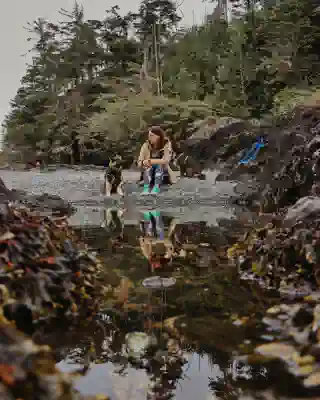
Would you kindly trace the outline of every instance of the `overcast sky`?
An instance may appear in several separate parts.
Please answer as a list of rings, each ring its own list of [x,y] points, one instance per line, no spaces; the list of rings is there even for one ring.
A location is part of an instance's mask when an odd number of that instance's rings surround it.
[[[70,10],[74,4],[74,0],[9,0],[1,7],[0,20],[0,48],[1,60],[0,83],[0,124],[9,109],[9,102],[15,94],[25,70],[26,57],[21,56],[27,52],[29,45],[26,40],[28,36],[28,32],[24,28],[27,22],[31,22],[37,18],[40,17],[54,21],[61,19],[57,11],[62,7]],[[104,11],[117,3],[123,12],[132,11],[137,10],[140,0],[83,0],[79,2],[84,6],[86,18],[95,19],[93,18],[102,19],[104,15]],[[183,17],[183,24],[192,25],[193,19],[197,23],[201,22],[206,12],[212,9],[212,4],[202,2],[202,0],[181,0],[177,3],[182,5],[179,8]]]

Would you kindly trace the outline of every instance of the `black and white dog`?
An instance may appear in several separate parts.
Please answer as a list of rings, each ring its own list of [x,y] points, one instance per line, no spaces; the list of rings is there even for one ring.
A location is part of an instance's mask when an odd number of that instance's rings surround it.
[[[106,196],[110,197],[113,194],[119,194],[120,196],[124,196],[123,185],[124,183],[122,173],[122,167],[121,163],[122,159],[121,156],[116,156],[110,160],[105,172],[104,176],[104,180],[102,189],[102,193]]]

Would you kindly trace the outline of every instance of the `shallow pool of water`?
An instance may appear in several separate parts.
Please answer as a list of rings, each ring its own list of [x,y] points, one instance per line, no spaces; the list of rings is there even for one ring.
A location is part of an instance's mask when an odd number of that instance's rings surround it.
[[[119,240],[119,230],[113,230],[102,222],[103,227],[78,227],[79,236],[103,257],[108,269],[127,279],[130,284],[127,301],[128,306],[117,315],[109,311],[107,303],[100,323],[105,325],[102,330],[93,322],[86,322],[83,334],[80,327],[68,340],[67,346],[60,338],[53,346],[62,350],[61,360],[57,365],[63,371],[77,370],[84,367],[90,343],[94,343],[96,357],[83,377],[77,379],[76,386],[80,392],[87,394],[101,393],[109,395],[111,399],[131,399],[135,400],[169,398],[189,400],[199,399],[236,399],[243,385],[253,388],[267,377],[269,371],[264,367],[255,369],[235,360],[234,356],[244,342],[249,347],[257,341],[262,329],[257,321],[242,326],[239,322],[243,316],[261,313],[278,299],[261,291],[255,284],[241,281],[234,270],[222,265],[217,265],[214,255],[210,250],[221,244],[223,240],[233,240],[218,235],[219,228],[206,225],[205,221],[194,223],[180,223],[180,241],[186,243],[186,248],[204,246],[196,259],[192,255],[174,258],[172,265],[151,272],[147,261],[140,250],[139,239],[142,235],[139,225],[145,216],[141,212],[139,220],[134,224],[125,224]],[[146,356],[144,365],[131,364],[126,358],[124,347],[126,334],[132,332],[145,332],[149,335],[155,335],[160,342],[165,330],[166,322],[179,314],[183,316],[181,328],[176,334],[177,343],[186,363],[172,375],[161,372],[157,366],[150,364],[155,353]],[[154,275],[176,278],[176,284],[171,288],[159,290],[146,289],[142,284],[144,279]],[[163,213],[164,230],[166,238],[173,219]],[[157,382],[163,386],[162,397],[151,390]]]
[[[242,229],[235,219],[235,211],[225,200],[234,194],[234,183],[215,183],[215,173],[208,173],[207,181],[184,180],[164,194],[162,204],[145,204],[139,200],[139,190],[134,183],[137,176],[127,173],[129,195],[121,202],[105,200],[100,194],[101,172],[87,171],[60,170],[46,173],[2,171],[1,175],[7,186],[39,194],[45,192],[58,195],[71,202],[77,207],[77,212],[69,221],[77,228],[79,239],[85,242],[104,259],[106,267],[106,283],[120,276],[125,284],[121,293],[123,305],[114,311],[106,300],[100,317],[82,321],[76,327],[68,328],[55,324],[52,329],[39,335],[37,342],[50,344],[56,352],[59,368],[64,371],[82,370],[83,376],[76,381],[76,387],[84,394],[107,394],[112,399],[167,399],[172,398],[180,400],[211,399],[236,399],[243,386],[254,388],[266,380],[269,372],[265,367],[253,368],[235,360],[235,356],[243,344],[249,348],[256,342],[263,329],[259,320],[265,309],[278,301],[277,296],[265,293],[254,283],[241,281],[236,270],[228,266],[223,256],[224,250],[234,242],[237,230]],[[169,252],[162,256],[163,267],[154,269],[158,263],[149,264],[141,244],[141,238],[145,236],[149,221],[145,212],[151,209],[158,211],[161,223],[152,227],[159,241],[174,246],[175,252],[171,262],[163,262],[169,258]],[[140,362],[132,362],[128,359],[125,335],[140,332],[157,339],[152,351],[142,354]],[[176,283],[168,289],[152,290],[142,286],[145,278],[157,276],[174,278]],[[173,338],[179,359],[173,359],[170,367],[164,369],[157,357],[165,351],[170,355],[165,346],[169,338]],[[243,324],[242,316],[251,318],[250,323]],[[173,324],[177,316],[179,323]],[[184,364],[177,361],[184,359]]]

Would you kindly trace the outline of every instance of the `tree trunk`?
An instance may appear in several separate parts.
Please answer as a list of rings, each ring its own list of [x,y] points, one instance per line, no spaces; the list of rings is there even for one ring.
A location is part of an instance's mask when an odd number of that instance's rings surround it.
[[[79,164],[81,161],[81,155],[79,142],[77,138],[76,137],[77,133],[75,132],[73,132],[72,137],[72,143],[71,148],[72,146],[72,156],[73,164]]]

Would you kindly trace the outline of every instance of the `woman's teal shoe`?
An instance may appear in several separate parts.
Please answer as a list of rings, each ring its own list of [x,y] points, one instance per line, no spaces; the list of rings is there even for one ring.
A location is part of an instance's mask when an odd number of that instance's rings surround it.
[[[159,194],[160,192],[160,186],[158,185],[154,185],[153,190],[152,188],[151,194]]]
[[[152,216],[152,213],[150,212],[144,212],[144,218],[146,221],[150,221]]]
[[[145,184],[143,187],[142,195],[146,195],[150,193],[149,189],[150,189],[148,184]]]

